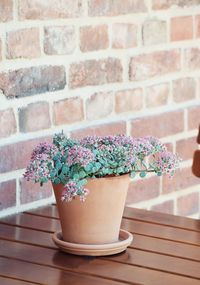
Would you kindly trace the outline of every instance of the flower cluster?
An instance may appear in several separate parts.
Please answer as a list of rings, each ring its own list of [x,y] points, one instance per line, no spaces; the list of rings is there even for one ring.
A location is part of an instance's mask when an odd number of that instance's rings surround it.
[[[78,187],[76,182],[72,180],[70,180],[65,186],[63,190],[62,197],[62,201],[70,202],[75,196],[79,195],[81,201],[85,201],[86,197],[89,193],[89,190],[85,188],[82,186]]]
[[[50,179],[50,173],[54,166],[52,159],[52,158],[58,151],[57,147],[53,144],[52,144],[45,142],[44,143],[40,143],[32,152],[30,164],[28,166],[24,175],[24,176],[28,181],[30,180],[34,180],[35,182],[39,182],[42,184]]]
[[[88,149],[84,147],[77,145],[75,145],[69,149],[68,154],[67,162],[69,166],[76,165],[74,164],[79,164],[79,165],[84,167],[85,166],[94,160],[94,154]]]
[[[101,143],[101,137],[99,137],[95,135],[93,136],[87,136],[81,139],[80,139],[79,143],[80,141],[80,145],[89,149],[97,148]]]
[[[166,152],[161,152],[157,159],[153,162],[153,167],[156,169],[157,173],[167,173],[171,177],[174,175],[175,171],[178,167],[179,157],[178,159],[177,155],[172,153],[168,151],[164,151]]]
[[[78,196],[83,202],[88,194],[88,190],[84,187],[87,183],[87,178],[97,178],[107,176],[116,176],[129,173],[133,178],[138,172],[141,177],[145,177],[148,172],[153,172],[159,175],[165,173],[172,177],[179,163],[179,159],[176,154],[169,152],[163,144],[158,139],[153,137],[135,138],[123,135],[103,136],[88,136],[81,139],[72,139],[67,137],[63,133],[54,135],[53,144],[43,143],[36,147],[32,153],[31,160],[24,175],[27,180],[33,180],[42,184],[50,180],[54,184],[62,183],[64,186],[64,191],[62,197],[62,201],[71,201],[74,197]]]

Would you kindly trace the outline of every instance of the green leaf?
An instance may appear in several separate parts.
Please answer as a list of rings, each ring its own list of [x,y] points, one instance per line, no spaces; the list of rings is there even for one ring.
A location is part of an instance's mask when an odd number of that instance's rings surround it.
[[[83,191],[79,190],[76,192],[79,197],[82,193],[82,192]]]
[[[66,166],[63,166],[62,170],[62,174],[67,174],[69,170],[69,167],[65,165]]]
[[[90,163],[86,165],[85,168],[86,172],[90,172],[91,171],[93,166],[92,167],[92,163],[91,165]]]
[[[73,179],[78,180],[80,179],[80,177],[78,173],[76,173],[75,175],[74,173]]]
[[[53,182],[56,184],[59,184],[61,182],[60,178],[56,177],[58,178],[55,178]]]
[[[134,171],[132,171],[130,176],[132,177],[130,178],[134,178],[136,176],[136,172]]]
[[[42,183],[44,183],[48,182],[48,178],[46,177],[42,177],[41,180]]]
[[[64,184],[66,180],[66,176],[65,175],[61,173],[59,176],[60,179],[63,184],[64,181]]]
[[[114,173],[113,169],[109,169],[108,172],[108,174],[113,174]]]
[[[86,172],[82,170],[82,171],[79,172],[79,177],[82,178],[86,177],[87,176]]]
[[[56,164],[56,169],[59,170],[62,168],[62,164],[59,160]]]
[[[95,167],[94,168],[93,166],[92,171],[94,174],[97,170],[97,168]]]
[[[101,163],[97,162],[96,161],[95,166],[97,170],[98,171],[101,167]]]
[[[123,167],[118,167],[117,170],[118,173],[123,173]]]
[[[103,165],[104,165],[105,161],[103,158],[99,158],[99,162]]]
[[[157,176],[162,176],[162,172],[157,172]]]
[[[93,150],[93,154],[96,155],[100,152],[97,150]]]
[[[61,162],[64,163],[66,162],[66,156],[64,154],[61,159]]]
[[[147,173],[145,171],[141,171],[143,172],[140,172],[140,177],[143,178],[145,177]]]
[[[50,172],[50,175],[51,179],[55,177],[57,175],[57,171],[58,170],[54,169]]]
[[[54,161],[58,160],[60,158],[60,154],[58,152],[53,158]]]
[[[87,179],[81,179],[83,180],[79,180],[77,184],[78,186],[79,187],[80,187],[87,184]]]
[[[102,172],[104,175],[108,174],[108,169],[106,168],[104,168],[103,167]]]

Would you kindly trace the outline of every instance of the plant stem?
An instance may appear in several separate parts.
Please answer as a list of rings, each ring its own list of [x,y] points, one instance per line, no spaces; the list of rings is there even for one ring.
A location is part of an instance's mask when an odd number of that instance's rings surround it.
[[[143,170],[136,170],[133,172],[144,172],[142,171],[149,172],[154,172],[156,171],[152,169],[146,170],[147,169]]]

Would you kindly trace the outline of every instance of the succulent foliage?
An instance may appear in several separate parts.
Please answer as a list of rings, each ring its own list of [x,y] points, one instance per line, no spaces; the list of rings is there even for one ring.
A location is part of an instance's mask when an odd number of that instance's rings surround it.
[[[172,177],[179,163],[179,159],[176,154],[169,152],[163,144],[158,139],[153,137],[135,138],[123,135],[105,136],[88,136],[81,139],[76,139],[68,138],[63,132],[55,135],[51,144],[45,142],[38,145],[33,151],[30,162],[26,169],[25,176],[27,180],[32,180],[41,184],[50,181],[55,184],[61,184],[65,185],[62,200],[71,201],[75,196],[79,196],[83,202],[88,194],[88,190],[85,186],[88,178],[98,178],[108,176],[117,176],[129,173],[132,178],[139,172],[140,177],[145,177],[148,172],[154,172],[159,176],[165,173]]]

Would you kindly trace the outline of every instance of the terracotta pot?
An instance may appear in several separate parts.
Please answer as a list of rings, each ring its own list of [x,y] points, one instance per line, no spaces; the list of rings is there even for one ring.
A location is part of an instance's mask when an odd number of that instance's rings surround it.
[[[119,237],[120,226],[124,208],[129,182],[129,175],[121,175],[123,176],[93,179],[89,179],[86,186],[90,192],[84,203],[80,201],[79,197],[77,197],[70,202],[62,202],[61,197],[63,189],[63,184],[53,185],[53,186],[60,218],[62,231],[63,240],[71,243],[90,244],[100,244],[116,242],[118,241]]]

